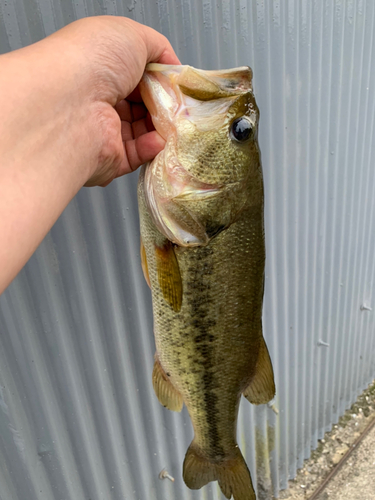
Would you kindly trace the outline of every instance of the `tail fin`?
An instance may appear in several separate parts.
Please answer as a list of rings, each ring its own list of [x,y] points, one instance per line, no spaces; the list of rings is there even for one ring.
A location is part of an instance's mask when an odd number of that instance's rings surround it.
[[[217,480],[224,496],[229,500],[233,494],[233,500],[256,500],[249,470],[239,448],[236,448],[233,455],[219,462],[212,462],[206,458],[200,449],[193,441],[186,454],[183,466],[183,477],[186,485],[191,489],[198,489],[210,482]]]

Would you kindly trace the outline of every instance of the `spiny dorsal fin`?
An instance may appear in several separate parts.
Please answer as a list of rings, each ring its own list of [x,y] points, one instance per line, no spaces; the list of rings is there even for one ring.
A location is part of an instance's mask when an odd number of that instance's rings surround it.
[[[243,392],[243,395],[253,404],[267,404],[275,395],[275,386],[273,370],[271,361],[265,341],[262,336],[260,343],[259,352],[254,376],[248,386]]]

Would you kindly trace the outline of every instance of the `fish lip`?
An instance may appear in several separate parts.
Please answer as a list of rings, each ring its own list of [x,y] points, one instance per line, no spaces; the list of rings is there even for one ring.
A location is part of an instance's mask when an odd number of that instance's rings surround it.
[[[184,65],[171,65],[156,63],[148,63],[145,68],[145,72],[160,72],[168,70],[176,70],[176,71],[180,70],[183,66]]]
[[[188,65],[171,65],[156,63],[148,63],[145,68],[145,73],[161,73],[178,75],[188,71],[192,71],[208,80],[216,81],[216,83],[227,90],[228,94],[241,94],[247,91],[252,91],[252,79],[253,75],[252,70],[249,66],[243,66],[234,68],[218,70],[205,70],[194,68]]]

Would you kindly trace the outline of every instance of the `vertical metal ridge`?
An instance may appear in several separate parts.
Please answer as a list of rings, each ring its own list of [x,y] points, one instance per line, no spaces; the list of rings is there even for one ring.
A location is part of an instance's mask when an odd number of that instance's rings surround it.
[[[326,71],[322,71],[321,84],[323,89],[328,89],[325,98],[325,111],[320,106],[319,123],[319,130],[321,137],[319,155],[319,173],[318,190],[316,194],[319,204],[319,212],[324,216],[329,206],[328,198],[329,180],[328,162],[329,148],[329,127],[332,111],[331,107],[332,99],[332,63],[334,47],[334,32],[336,16],[333,13],[331,21],[328,14],[323,21],[323,32],[325,44],[325,49],[322,54],[322,63],[327,68]],[[317,363],[320,367],[315,376],[316,380],[315,396],[317,404],[314,409],[317,426],[318,438],[324,434],[323,411],[326,402],[318,395],[324,392],[324,384],[328,362],[329,353],[319,348],[316,355]],[[317,293],[315,297],[317,301],[317,309],[318,312],[315,345],[318,346],[319,338],[326,336],[326,328],[324,328],[325,318],[327,314],[325,299],[326,273],[327,259],[322,258],[321,266],[318,275]],[[331,220],[330,218],[325,218],[320,231],[318,229],[317,240],[321,249],[317,248],[316,250],[319,256],[325,253],[327,246],[327,238],[328,226]],[[317,224],[321,221],[320,217],[317,217]],[[319,101],[322,102],[323,91]]]
[[[96,226],[102,228],[97,236],[97,261],[102,255],[107,257],[101,275],[100,281],[104,285],[108,275],[109,280],[102,298],[107,307],[106,315],[102,324],[104,328],[114,332],[114,342],[112,358],[115,362],[112,368],[116,368],[116,377],[118,389],[112,389],[116,395],[117,401],[121,401],[125,394],[131,394],[138,383],[134,376],[128,375],[129,380],[124,379],[125,373],[121,373],[124,367],[129,367],[131,374],[135,367],[127,351],[133,354],[137,346],[128,344],[126,337],[132,332],[121,327],[121,323],[126,319],[122,314],[123,307],[127,308],[126,298],[122,295],[123,303],[120,304],[121,291],[117,289],[110,294],[108,288],[117,281],[115,277],[109,278],[111,274],[115,273],[115,268],[120,269],[121,264],[112,267],[110,273],[106,264],[111,264],[114,259],[108,259],[109,255],[113,254],[114,247],[109,253],[100,248],[101,242],[112,242],[112,238],[105,234],[105,228],[110,226],[109,216],[102,220],[101,212],[105,212],[108,202],[104,203],[101,190],[97,190],[92,194],[88,194],[86,203],[92,208],[88,211],[96,217]],[[113,439],[120,434],[124,434],[124,438],[130,448],[135,450],[136,460],[132,459],[136,464],[138,489],[140,497],[147,494],[144,488],[147,483],[147,472],[152,468],[148,456],[141,456],[137,441],[147,449],[147,444],[144,437],[146,426],[139,408],[141,404],[140,396],[137,391],[133,396],[126,409],[126,413],[117,408],[116,422],[111,421],[118,429],[114,434]],[[123,464],[129,461],[129,456],[124,455],[126,449],[125,443],[121,443],[122,455],[117,458],[118,470],[118,477],[122,477]],[[135,298],[139,297],[140,285],[139,280],[134,279],[133,265],[129,270],[130,284],[135,293]],[[134,262],[139,258],[138,253],[139,245],[133,245],[127,247],[126,254],[130,261]],[[127,216],[126,220],[126,229],[129,234],[136,233],[133,221]],[[142,316],[138,315],[138,323],[141,327],[140,335],[149,330],[142,325]],[[111,413],[117,404],[114,398],[106,405]],[[142,349],[144,355],[152,365],[152,354],[146,349]],[[103,362],[103,370],[109,370],[108,361]],[[132,199],[126,201],[126,211],[132,204]],[[123,496],[129,487],[124,484],[122,488],[124,489]],[[120,245],[118,252],[126,251]],[[105,420],[110,420],[108,413]],[[130,474],[132,484],[134,480]],[[136,440],[131,435],[137,436]],[[112,231],[117,230],[113,226]],[[136,251],[136,255],[131,254]],[[111,309],[115,306],[115,310]]]
[[[21,439],[27,440],[24,446],[25,451],[30,452],[27,463],[28,463],[29,471],[35,481],[34,489],[38,499],[54,498],[51,471],[43,460],[53,442],[55,465],[69,477],[69,482],[64,483],[66,493],[80,500],[84,498],[81,480],[77,473],[77,467],[73,453],[58,391],[54,383],[53,366],[48,358],[46,346],[42,346],[40,337],[38,337],[39,321],[33,321],[33,300],[26,275],[17,278],[10,293],[13,302],[17,297],[21,299],[19,304],[27,313],[28,322],[24,321],[24,316],[19,316],[17,327],[19,331],[27,332],[22,338],[22,348],[25,357],[30,359],[31,363],[29,370],[30,381],[29,388],[37,389],[37,400],[46,428],[46,441],[39,443],[35,441],[33,430],[26,431]],[[37,488],[37,481],[33,469],[35,465],[46,473],[46,478],[42,489]],[[18,424],[14,431],[21,433],[24,429],[23,425]],[[15,423],[18,417],[14,414],[13,418]],[[9,405],[13,399],[9,394]]]
[[[7,467],[9,460],[8,456],[0,450],[0,480],[2,487],[2,496],[6,499],[10,499],[17,498],[17,494],[16,487],[14,483],[16,482],[16,478],[12,478],[10,473],[8,467]],[[34,500],[35,496],[33,494],[28,496],[29,500]]]
[[[354,285],[354,276],[353,257],[349,252],[347,265],[348,267],[348,284],[351,286],[345,287],[345,292],[344,305],[345,310],[349,310],[348,320],[348,324],[351,331],[348,333],[349,343],[345,363],[346,369],[344,379],[343,389],[346,395],[347,401],[350,401],[352,395],[349,381],[351,376],[352,366],[350,362],[351,355],[354,356],[356,338],[352,324],[354,312],[350,300],[350,293]],[[349,88],[348,117],[346,138],[345,159],[346,168],[348,175],[350,186],[355,185],[355,169],[352,168],[353,163],[352,154],[352,148],[349,148],[348,142],[351,138],[351,119],[353,112],[352,105],[353,91],[353,82],[351,78],[349,81]],[[348,211],[347,219],[349,240],[350,242],[353,230],[352,215],[355,195],[353,190],[349,190],[349,199],[346,199],[345,207]],[[351,48],[350,64],[349,70],[351,75],[353,68],[355,32],[352,36]],[[351,161],[349,163],[349,156]]]
[[[58,389],[62,407],[70,407],[74,413],[74,429],[69,428],[70,438],[74,447],[74,438],[82,441],[84,451],[75,451],[81,464],[76,463],[79,471],[84,463],[86,472],[82,478],[86,485],[90,485],[92,493],[105,490],[110,491],[108,479],[104,473],[105,465],[101,457],[100,444],[97,438],[98,430],[87,392],[87,382],[82,367],[82,359],[75,343],[74,334],[66,323],[72,323],[72,319],[69,306],[65,301],[65,294],[60,281],[57,285],[54,276],[50,277],[45,270],[45,265],[50,259],[51,251],[45,244],[36,256],[37,271],[43,282],[45,304],[56,319],[58,326],[59,333],[56,337],[54,347],[58,349],[59,358],[55,365],[54,370],[56,379],[55,384]],[[56,255],[52,257],[56,264],[59,259]],[[74,489],[70,494],[74,496],[76,493]]]
[[[305,193],[303,207],[304,216],[301,231],[302,238],[301,245],[303,249],[299,258],[300,262],[301,275],[303,276],[302,302],[301,306],[303,311],[300,317],[300,328],[299,333],[302,337],[302,342],[301,357],[304,368],[302,375],[301,411],[300,416],[301,425],[304,431],[301,455],[305,460],[310,453],[311,430],[308,424],[308,416],[310,412],[309,401],[311,394],[309,386],[309,382],[311,378],[311,353],[309,356],[308,341],[308,311],[310,306],[308,301],[309,291],[309,282],[308,255],[309,249],[308,232],[306,228],[309,224],[308,210],[310,197],[309,182],[309,171],[304,175],[305,185]],[[306,67],[305,72],[306,78],[307,96],[305,126],[301,133],[301,165],[306,164],[309,157],[310,145],[308,129],[310,124],[311,94],[312,81],[311,68],[311,57],[313,8],[308,0],[303,0],[301,7],[302,13],[302,25],[301,29],[305,32],[305,41],[304,45],[307,50],[307,55],[305,55],[305,61]]]
[[[276,95],[272,90],[272,80],[274,73],[271,63],[271,44],[266,43],[267,39],[271,40],[274,35],[271,23],[263,23],[263,29],[258,30],[259,25],[257,24],[258,14],[254,3],[252,3],[253,8],[249,10],[249,25],[256,28],[249,33],[249,43],[252,48],[252,62],[254,74],[254,86],[255,94],[260,110],[260,131],[259,138],[262,155],[263,172],[265,189],[265,224],[266,242],[265,295],[263,317],[263,332],[273,363],[276,388],[275,405],[279,408],[280,414],[284,413],[281,382],[282,372],[279,353],[280,349],[279,339],[281,335],[278,317],[279,313],[278,304],[276,261],[276,254],[273,249],[277,247],[275,235],[276,229],[275,223],[277,208],[273,197],[267,195],[274,191],[277,184],[274,179],[277,174],[278,160],[276,153],[277,147],[277,127],[274,126],[273,101]],[[270,419],[275,432],[274,445],[271,454],[273,463],[279,463],[279,467],[271,467],[271,476],[274,496],[278,496],[279,487],[285,488],[287,483],[286,465],[282,459],[285,448],[282,437],[283,433],[281,427],[284,423],[277,415]],[[256,438],[255,431],[251,431],[248,447],[253,447]],[[254,409],[250,408],[248,422],[253,422]],[[252,458],[251,463],[255,469],[255,458],[254,453],[249,453]],[[267,19],[273,17],[270,6],[268,6]],[[270,144],[269,148],[264,146]]]
[[[355,253],[354,276],[360,277],[356,295],[352,289],[352,308],[356,313],[355,330],[363,331],[364,335],[359,338],[358,345],[358,353],[356,359],[353,355],[352,362],[352,392],[351,399],[357,397],[360,389],[362,389],[357,376],[365,356],[362,349],[366,336],[363,327],[363,315],[360,308],[365,300],[363,292],[364,286],[364,280],[361,273],[363,254],[359,251]],[[355,34],[362,38],[359,50],[360,55],[358,72],[354,72],[358,78],[357,103],[356,102],[357,114],[355,126],[358,132],[355,137],[354,142],[353,163],[357,165],[357,160],[360,156],[359,143],[365,132],[361,130],[363,121],[367,119],[367,107],[361,110],[360,101],[361,94],[367,97],[361,101],[366,101],[368,94],[366,91],[366,79],[364,75],[365,37],[366,31],[364,26],[362,33],[357,31]],[[357,203],[357,213],[352,214],[352,221],[355,231],[354,241],[358,242],[360,248],[364,248],[360,244],[360,234],[366,232],[361,223],[363,219],[363,214],[360,206],[360,202],[363,198],[364,182],[364,174],[363,169],[360,169],[356,177],[358,178],[358,188],[354,190],[359,193]],[[359,13],[357,9],[354,14],[353,24],[357,25],[358,21],[357,16],[362,15],[364,20],[367,12]],[[354,368],[357,363],[358,369]],[[361,254],[362,259],[358,258]]]
[[[4,476],[4,488],[12,491],[16,495],[11,499],[20,497],[38,499],[40,490],[51,494],[52,490],[49,478],[40,465],[34,438],[35,422],[30,413],[26,399],[26,393],[20,385],[18,373],[14,374],[14,367],[11,362],[22,356],[22,348],[16,336],[18,330],[11,301],[4,299],[3,303],[7,308],[3,316],[4,325],[15,338],[11,340],[11,346],[1,339],[0,357],[1,363],[2,396],[1,407],[1,434],[4,444],[1,448],[3,461],[1,469]],[[11,470],[16,466],[19,472],[27,475],[30,479],[27,484],[21,482]],[[37,469],[38,475],[34,474]]]
[[[287,196],[288,192],[287,183],[288,168],[286,146],[286,99],[283,99],[282,104],[279,111],[281,116],[280,121],[282,133],[282,139],[280,155],[283,165],[285,165],[284,175],[280,176],[280,183],[281,187],[278,201],[280,209],[280,226],[278,236],[278,241],[281,249],[279,261],[279,266],[289,271],[288,261],[287,226]],[[290,376],[294,359],[290,359],[289,355],[289,351],[293,349],[292,342],[285,346],[282,359],[284,375],[285,393],[284,409],[285,421],[284,426],[286,427],[293,414],[292,398],[291,389],[292,381]],[[286,79],[286,63],[285,58],[286,46],[286,31],[288,24],[288,6],[284,3],[280,3],[281,25],[279,29],[280,33],[281,79],[278,90],[287,98]],[[288,325],[289,305],[289,281],[279,280],[278,286],[281,299],[280,302],[281,309],[280,314],[280,327],[284,335],[288,335],[290,332]],[[284,445],[285,449],[284,456],[286,470],[289,478],[292,474],[291,467],[294,461],[291,458],[295,449],[294,434],[294,428],[289,428],[288,439],[284,439]]]
[[[355,337],[354,328],[359,311],[358,306],[355,305],[353,299],[354,290],[355,290],[357,303],[359,290],[357,284],[354,284],[348,293],[348,304],[350,312],[349,320],[349,324],[352,330],[351,339],[352,337],[352,354],[348,360],[349,369],[347,369],[346,378],[345,392],[347,392],[350,399],[356,398],[358,394],[353,394],[353,390],[351,380],[353,378],[354,360],[358,361],[356,353],[358,344]],[[357,233],[355,226],[354,228],[353,214],[357,199],[357,195],[355,196],[351,195],[349,226],[349,238],[351,242],[356,231]],[[357,31],[354,31],[353,35],[352,50],[352,66],[351,70],[357,78],[357,74],[356,62],[362,58],[360,57],[355,58],[354,54],[355,52],[354,48],[355,46],[356,36],[361,34]],[[357,251],[351,257],[349,265],[352,272],[352,280],[355,281],[357,262]],[[355,158],[357,142],[357,134],[354,140],[354,146],[348,154],[348,160],[352,165],[355,164]],[[353,90],[353,82],[351,79],[350,98],[349,104],[350,109],[354,108],[350,115],[354,114],[355,104],[354,100],[356,91]],[[360,193],[357,186],[357,180],[361,173],[360,171],[355,176],[355,169],[352,169],[352,186],[357,189],[351,191]],[[348,141],[350,138],[350,130],[348,136]],[[354,13],[354,22],[355,20],[355,11]]]
[[[22,45],[20,32],[17,20],[17,15],[16,8],[13,2],[9,2],[5,3],[4,2],[0,4],[0,11],[4,26],[4,31],[2,31],[2,41],[5,37],[7,40],[6,47],[3,48],[0,53],[4,52],[8,50],[14,50],[20,48]]]
[[[372,86],[370,81],[374,82],[374,75],[370,73],[374,63],[375,53],[373,45],[374,41],[375,15],[374,5],[370,3],[372,7],[371,25],[369,29],[371,34],[370,41],[369,74],[366,90],[367,94],[366,99],[366,125],[370,120],[370,127],[365,127],[365,132],[363,135],[363,155],[362,160],[364,165],[366,165],[368,174],[366,185],[367,187],[365,199],[371,199],[371,193],[373,193],[375,188],[375,178],[373,170],[371,167],[371,149],[373,149],[374,126],[375,106],[375,102],[374,95],[368,91]],[[371,273],[369,260],[372,253],[370,244],[365,245],[367,234],[373,234],[374,229],[374,203],[369,211],[366,212],[363,225],[365,229],[363,238],[361,262],[365,263],[363,267],[364,276],[363,280],[366,285],[365,290],[366,295],[362,295],[362,300],[366,300],[370,302],[370,306],[375,303],[373,289],[372,289],[375,265],[373,260]],[[364,374],[365,380],[367,380],[371,377],[374,364],[372,353],[374,344],[373,339],[370,316],[366,314],[363,323],[367,331],[365,352],[367,353],[367,360],[368,367]],[[369,147],[366,152],[366,136],[369,136]],[[365,159],[368,152],[368,160]],[[375,322],[372,318],[372,326]],[[371,173],[372,175],[372,184],[371,181]],[[368,114],[369,108],[371,110]],[[358,385],[360,384],[358,379]]]
[[[321,340],[330,345],[326,348],[322,343],[319,350],[324,352],[327,367],[322,390],[322,400],[324,401],[325,409],[324,415],[321,414],[319,425],[324,433],[327,427],[326,420],[331,418],[332,405],[327,398],[327,385],[330,380],[334,381],[335,352],[337,347],[337,339],[333,334],[331,325],[334,314],[334,306],[333,297],[334,291],[337,291],[337,283],[339,279],[336,275],[338,268],[334,266],[336,249],[336,231],[340,229],[335,221],[337,220],[337,210],[338,198],[337,194],[338,184],[338,168],[340,168],[338,161],[338,155],[336,149],[339,142],[339,131],[331,126],[330,128],[331,132],[328,140],[326,155],[332,157],[333,170],[332,172],[331,193],[326,195],[332,199],[328,206],[331,206],[332,217],[330,219],[330,224],[326,224],[326,232],[328,240],[327,249],[328,250],[327,269],[330,270],[330,278],[326,286],[328,285],[328,300],[326,300],[326,329],[321,334]],[[342,45],[335,43],[335,39],[343,40],[345,32],[345,26],[344,21],[346,13],[343,8],[341,19],[341,23],[337,14],[334,18],[332,33],[332,60],[330,66],[331,81],[330,90],[331,103],[329,107],[334,108],[331,114],[331,123],[341,123],[341,108],[340,104],[341,96],[341,86],[338,92],[335,89],[335,83],[336,79],[342,79],[343,75],[343,50]],[[325,284],[327,281],[326,276],[327,272],[323,272]],[[331,388],[336,385],[332,381]],[[327,171],[329,168],[329,164],[327,164]]]
[[[124,397],[131,394],[137,384],[134,374],[132,355],[134,348],[128,340],[129,326],[126,321],[125,309],[132,308],[132,304],[127,304],[126,297],[120,282],[116,280],[116,275],[123,265],[119,255],[125,255],[135,261],[131,254],[137,247],[128,245],[127,239],[122,237],[115,248],[109,230],[116,231],[116,223],[111,222],[111,217],[108,213],[103,227],[108,228],[108,234],[100,234],[100,240],[112,242],[111,253],[114,259],[109,259],[107,264],[112,266],[109,275],[113,275],[108,282],[108,286],[117,282],[119,286],[112,293],[110,299],[111,308],[108,312],[108,319],[105,324],[113,322],[112,329],[114,333],[112,350],[116,363],[112,365],[112,377],[116,385],[114,392],[118,407],[118,414],[122,423],[124,438],[124,453],[127,448],[134,450],[132,457],[133,467],[137,471],[137,480],[140,497],[147,495],[145,488],[147,481],[147,471],[151,469],[150,456],[142,456],[141,449],[148,447],[144,431],[146,427],[143,416],[139,411],[141,400],[138,391],[128,406],[122,403]],[[119,214],[115,221],[120,220],[124,222],[124,233],[134,234],[136,231],[132,220],[129,216],[129,206],[133,205],[133,199],[126,200],[127,207],[125,209],[116,203],[115,205],[105,203],[103,198],[97,216],[100,221],[102,210],[108,207],[108,211]],[[135,291],[136,303],[143,284],[135,280],[131,269],[128,286]],[[116,199],[127,198],[128,194],[127,189],[121,191],[122,182],[114,186]],[[138,316],[138,322],[141,326],[141,332],[148,329],[142,325],[142,318]],[[122,370],[123,366],[132,367],[128,375]],[[126,477],[130,476],[132,484],[135,480],[130,469]],[[98,240],[99,256],[108,254],[100,249],[100,244]],[[123,465],[129,461],[129,456],[122,456]],[[144,356],[152,359],[151,353],[145,349]],[[123,495],[130,489],[128,484],[124,491]],[[91,200],[92,207],[95,208],[95,200]],[[108,273],[103,271],[103,278]],[[134,490],[134,484],[130,488]]]
[[[328,310],[334,312],[334,303],[336,306],[336,314],[329,315],[328,326],[328,332],[330,336],[329,344],[333,351],[333,372],[335,375],[335,383],[331,383],[331,398],[334,402],[335,408],[332,408],[331,417],[336,421],[339,415],[340,397],[340,383],[342,366],[342,357],[343,351],[341,347],[343,344],[337,341],[341,335],[341,330],[339,326],[340,320],[340,308],[343,284],[342,279],[342,261],[344,246],[345,229],[342,216],[339,225],[337,215],[343,208],[342,199],[340,205],[338,189],[339,187],[338,182],[342,174],[342,166],[339,152],[333,144],[335,177],[336,181],[333,186],[333,193],[334,205],[333,220],[336,221],[334,230],[332,231],[331,248],[331,253],[330,257],[332,264],[339,262],[335,267],[335,279],[331,279]],[[338,58],[339,70],[339,80],[342,81],[344,77],[344,51],[343,47],[344,39],[344,28],[342,28],[340,42],[340,57]],[[338,91],[337,118],[337,124],[342,123],[342,106],[339,104],[342,97],[342,86],[340,86]],[[338,126],[336,130],[335,144],[339,144],[340,136],[340,129]],[[336,327],[331,334],[331,317]],[[337,253],[336,247],[336,241],[339,241]],[[337,259],[333,258],[338,252],[339,255]],[[336,300],[332,299],[336,291]]]
[[[92,311],[86,310],[86,320],[90,323],[90,329],[93,341],[90,343],[91,355],[101,373],[96,382],[97,389],[100,395],[102,415],[100,417],[106,428],[106,438],[110,443],[112,450],[111,455],[106,457],[107,467],[112,470],[117,480],[117,486],[124,497],[127,490],[121,471],[126,460],[125,449],[118,406],[115,397],[116,392],[113,383],[113,373],[108,361],[109,351],[108,341],[103,342],[101,333],[91,321]],[[116,279],[115,267],[116,263],[112,240],[107,229],[109,225],[109,218],[107,212],[107,208],[100,191],[96,191],[92,196],[88,197],[88,205],[96,226],[100,229],[95,235],[94,243],[97,251],[105,257],[101,262],[101,271],[100,269],[102,293],[101,301],[104,307],[96,310],[98,317],[94,321],[104,329],[109,328],[114,334],[115,339],[118,332],[122,309],[118,299],[119,293],[119,284]],[[77,267],[76,272],[79,277],[80,271]],[[80,280],[88,280],[84,276]],[[115,488],[112,481],[111,489]],[[107,259],[110,254],[113,258]],[[92,276],[94,272],[90,269]]]
[[[348,329],[346,326],[346,319],[342,311],[346,311],[345,300],[346,302],[346,291],[350,285],[347,274],[348,270],[348,265],[345,261],[348,252],[344,252],[346,240],[346,209],[348,186],[348,177],[347,172],[349,167],[347,161],[346,147],[349,137],[346,136],[346,140],[341,151],[338,151],[340,166],[340,171],[344,171],[343,180],[343,186],[341,191],[343,200],[346,200],[342,203],[341,210],[340,225],[342,229],[341,237],[339,245],[340,250],[339,259],[339,275],[341,291],[338,303],[341,308],[341,313],[338,317],[336,332],[336,338],[339,339],[342,334],[349,336]],[[337,385],[338,386],[337,393],[340,403],[340,408],[337,409],[339,414],[341,409],[347,407],[347,401],[343,396],[343,379],[345,375],[346,361],[345,356],[347,351],[349,351],[344,343],[340,343],[340,355],[339,353],[340,364],[338,372]],[[349,120],[347,116],[348,106],[342,106],[342,115],[343,131],[346,123],[348,128],[348,134],[350,130]],[[342,91],[344,96],[346,93],[346,79],[342,78]],[[345,56],[347,52],[345,45],[345,34],[343,33],[342,43]],[[345,70],[345,58],[343,61],[343,66],[344,70],[342,74],[347,73]],[[341,166],[344,163],[344,170]]]
[[[81,253],[77,243],[80,239],[79,232],[81,223],[71,225],[69,230],[65,227],[66,217],[62,221],[67,242],[73,249],[73,254],[77,253],[77,257],[73,256],[72,262],[73,278],[74,287],[78,290],[84,290],[89,289],[93,290],[93,296],[89,299],[85,293],[78,293],[75,299],[86,328],[79,333],[86,342],[86,348],[83,353],[83,363],[90,374],[90,378],[86,378],[86,389],[90,399],[94,398],[93,417],[99,449],[104,450],[99,454],[104,456],[99,470],[102,475],[103,483],[99,490],[107,495],[111,494],[111,482],[108,477],[110,466],[115,467],[113,454],[103,445],[107,439],[111,449],[115,446],[115,453],[120,452],[111,433],[110,417],[107,412],[109,407],[114,408],[109,394],[113,391],[107,390],[109,383],[105,358],[106,353],[105,338],[101,338],[101,332],[105,333],[105,327],[101,315],[98,298],[94,290],[100,291],[94,284],[89,261],[86,254],[88,248],[82,248]],[[88,364],[89,358],[95,369],[91,370]],[[122,432],[118,437],[120,446],[122,439]]]
[[[313,272],[312,287],[312,323],[311,334],[314,338],[313,349],[315,363],[320,362],[320,353],[316,349],[316,338],[320,333],[320,318],[321,312],[317,306],[319,299],[318,291],[322,277],[321,269],[319,268],[320,248],[320,236],[319,232],[320,212],[320,205],[321,201],[320,188],[324,189],[325,184],[321,179],[321,166],[322,162],[321,151],[322,147],[321,143],[322,111],[322,97],[319,90],[324,88],[323,68],[324,64],[324,60],[323,47],[326,28],[325,23],[324,9],[322,8],[320,13],[321,19],[321,30],[319,44],[317,48],[317,59],[316,63],[318,67],[317,88],[317,96],[318,100],[316,116],[317,132],[314,146],[317,154],[312,157],[312,167],[316,173],[313,192],[313,202],[312,211],[314,215],[312,238],[315,243],[312,245],[313,253],[312,259],[313,263],[312,268]],[[312,400],[311,411],[312,417],[311,421],[312,427],[313,446],[315,446],[320,433],[317,420],[316,412],[319,411],[319,399],[318,395],[319,377],[319,373],[315,370],[312,374]],[[329,21],[329,15],[327,15],[326,23]]]
[[[369,93],[372,100],[371,115],[371,124],[369,128],[368,139],[368,159],[364,163],[372,177],[372,188],[368,192],[373,193],[375,189],[375,179],[374,170],[372,167],[373,162],[371,153],[374,153],[374,147],[375,129],[374,125],[375,117],[375,98],[373,93]],[[369,270],[367,280],[367,285],[366,289],[371,307],[375,302],[374,286],[375,270],[375,260],[373,257],[373,247],[368,240],[365,262],[365,271]],[[373,353],[375,348],[375,343],[373,334],[375,323],[373,315],[367,315],[368,321],[368,334],[367,349],[369,360],[368,372],[365,376],[365,380],[372,379],[375,366]],[[369,223],[367,232],[368,236],[375,233],[375,219],[374,215],[375,209],[375,205],[373,202],[369,211]],[[375,19],[375,12],[374,5],[371,3],[373,9],[371,37],[371,43],[374,39]],[[371,58],[369,65],[370,69],[374,67],[375,52],[372,44]],[[369,82],[374,81],[374,73],[372,72]],[[370,264],[371,256],[373,262]]]
[[[298,167],[299,163],[299,156],[300,128],[299,120],[300,109],[298,95],[298,79],[300,74],[299,55],[300,51],[299,2],[294,2],[289,7],[289,44],[295,56],[291,61],[290,78],[290,89],[291,95],[296,95],[295,106],[293,113],[289,113],[288,129],[295,130],[294,142],[289,140],[289,151],[291,171],[291,177],[288,183],[287,197],[290,197],[288,218],[291,235],[292,235],[289,256],[292,279],[292,288],[290,292],[291,304],[297,303],[300,290],[300,279],[298,258],[300,245],[298,226],[300,210],[298,191],[302,191],[303,187],[300,182],[301,171]],[[289,329],[293,333],[294,347],[291,357],[295,360],[291,379],[293,383],[291,392],[293,396],[293,407],[297,409],[301,391],[301,379],[298,375],[298,354],[301,350],[301,337],[299,333],[299,317],[302,311],[291,307]],[[294,429],[294,451],[292,459],[300,467],[304,461],[300,453],[302,441],[302,421],[300,426],[297,412],[293,412],[291,424]],[[291,197],[289,193],[296,193]]]
[[[314,337],[314,313],[315,311],[313,299],[315,290],[314,286],[315,274],[315,260],[312,251],[315,239],[314,222],[314,216],[316,212],[316,202],[314,198],[314,189],[313,189],[316,173],[316,167],[315,155],[317,148],[317,125],[316,115],[317,105],[313,106],[313,100],[312,95],[316,96],[318,87],[318,73],[317,68],[320,57],[320,49],[318,45],[320,21],[321,14],[320,11],[321,4],[316,3],[311,6],[311,34],[310,43],[315,49],[310,51],[309,80],[312,83],[307,87],[312,90],[308,97],[308,106],[309,120],[307,126],[308,135],[307,146],[309,155],[308,160],[310,167],[307,174],[307,183],[309,187],[308,194],[308,209],[306,213],[308,231],[306,227],[306,263],[310,263],[306,268],[306,285],[305,289],[306,317],[305,321],[307,341],[306,340],[307,354],[307,358],[306,370],[308,370],[305,397],[306,412],[305,413],[305,427],[308,437],[308,452],[310,452],[310,448],[314,446],[314,425],[312,419],[314,388],[314,364],[315,360]]]

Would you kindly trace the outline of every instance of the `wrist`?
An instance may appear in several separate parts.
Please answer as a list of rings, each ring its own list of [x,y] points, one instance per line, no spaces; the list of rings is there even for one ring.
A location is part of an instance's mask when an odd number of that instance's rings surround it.
[[[43,41],[29,47],[1,56],[2,75],[0,100],[3,118],[0,122],[0,148],[3,166],[9,159],[15,168],[28,157],[38,161],[50,151],[57,161],[64,162],[64,158],[72,160],[74,155],[77,168],[84,169],[77,173],[83,184],[95,166],[95,146],[87,147],[93,133],[90,129],[90,103],[84,91],[84,80],[83,73],[79,68],[80,62],[69,47],[52,41],[48,45]],[[92,157],[84,159],[90,150]]]

